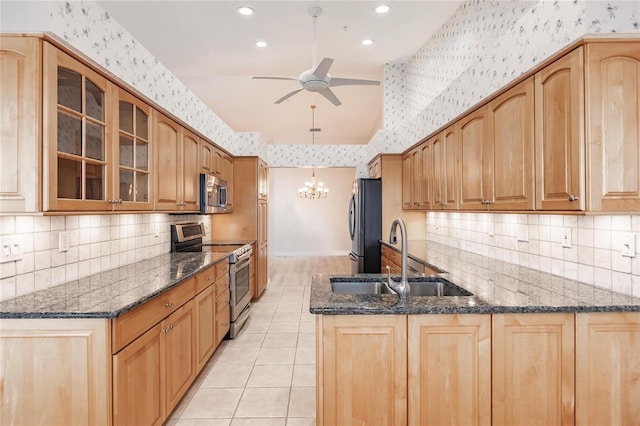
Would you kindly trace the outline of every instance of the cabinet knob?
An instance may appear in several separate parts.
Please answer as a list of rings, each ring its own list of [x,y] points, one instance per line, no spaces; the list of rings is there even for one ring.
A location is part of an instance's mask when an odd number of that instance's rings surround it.
[[[571,195],[570,194],[568,198],[570,202],[571,200],[571,202],[579,200],[579,198],[575,196]]]
[[[208,281],[210,281],[212,278],[209,276],[207,276],[206,279]]]
[[[174,304],[170,301],[166,303],[165,306],[168,307],[172,307],[173,305]]]
[[[117,202],[118,204],[122,204],[123,202],[123,200],[122,199],[118,199]]]

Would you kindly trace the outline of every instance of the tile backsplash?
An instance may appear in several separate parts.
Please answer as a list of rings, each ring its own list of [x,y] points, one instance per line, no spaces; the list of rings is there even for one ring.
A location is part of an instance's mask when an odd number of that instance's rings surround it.
[[[426,239],[511,263],[620,292],[640,297],[640,254],[632,258],[622,256],[623,237],[629,233],[640,234],[640,214],[584,216],[566,215],[430,212],[426,216]],[[571,248],[563,247],[562,241],[565,234],[570,235]]]
[[[208,216],[190,215],[174,215],[156,213],[148,214],[91,215],[71,216],[0,216],[0,242],[8,236],[19,239],[23,253],[23,259],[17,261],[0,264],[0,300],[35,291],[163,254],[170,251],[170,225],[175,223],[194,222],[204,222],[206,227],[211,225]],[[58,250],[59,232],[67,232],[69,239],[69,250],[63,253]],[[159,232],[156,237],[156,228]]]

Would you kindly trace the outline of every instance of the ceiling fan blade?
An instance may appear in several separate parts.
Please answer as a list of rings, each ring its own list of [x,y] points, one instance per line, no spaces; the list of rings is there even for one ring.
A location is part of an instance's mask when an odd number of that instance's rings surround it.
[[[303,89],[302,88],[293,91],[287,94],[276,101],[273,103],[278,104],[279,104],[284,101],[301,91],[305,89]]]
[[[313,74],[321,80],[324,80],[334,60],[330,58],[324,58],[313,71]]]
[[[330,81],[330,87],[338,86],[353,85],[361,85],[380,86],[380,81],[370,80],[353,79],[345,78],[334,78],[332,77]]]
[[[265,77],[255,76],[251,78],[254,79],[260,79],[279,80],[293,80],[297,81],[299,80],[295,78],[281,77]]]
[[[340,101],[332,91],[328,88],[325,89],[318,92],[326,98],[336,106],[342,105]]]

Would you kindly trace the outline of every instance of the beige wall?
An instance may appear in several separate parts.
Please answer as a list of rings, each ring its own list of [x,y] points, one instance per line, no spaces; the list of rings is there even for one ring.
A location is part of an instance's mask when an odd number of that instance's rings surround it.
[[[298,195],[298,188],[311,178],[312,168],[269,168],[269,219],[268,238],[270,255],[279,256],[334,255],[347,255],[351,248],[347,225],[348,204],[356,171],[352,166],[341,168],[316,168],[316,176],[319,181],[323,181],[331,191],[326,199],[315,200],[301,199]]]

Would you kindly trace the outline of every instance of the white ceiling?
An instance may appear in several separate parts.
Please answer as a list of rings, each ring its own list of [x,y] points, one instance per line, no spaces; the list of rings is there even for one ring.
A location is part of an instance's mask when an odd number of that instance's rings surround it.
[[[346,86],[331,88],[343,104],[337,108],[319,94],[303,91],[277,105],[273,102],[301,85],[296,81],[255,80],[251,76],[276,76],[297,78],[299,74],[312,67],[313,19],[308,13],[309,6],[321,6],[324,12],[317,20],[317,62],[326,56],[335,59],[330,74],[335,77],[382,80],[384,63],[406,59],[417,51],[460,5],[462,1],[386,1],[392,11],[382,16],[373,11],[380,1],[154,1],[109,1],[98,1],[109,13],[235,131],[246,132],[259,132],[268,144],[311,144],[311,104],[316,104],[315,125],[323,130],[315,135],[315,144],[366,144],[382,125],[382,100],[383,86]],[[242,5],[249,5],[257,12],[251,16],[242,16],[235,10]],[[368,37],[376,41],[370,46],[362,46],[359,41]],[[255,47],[256,40],[265,40],[269,45],[265,48]]]

